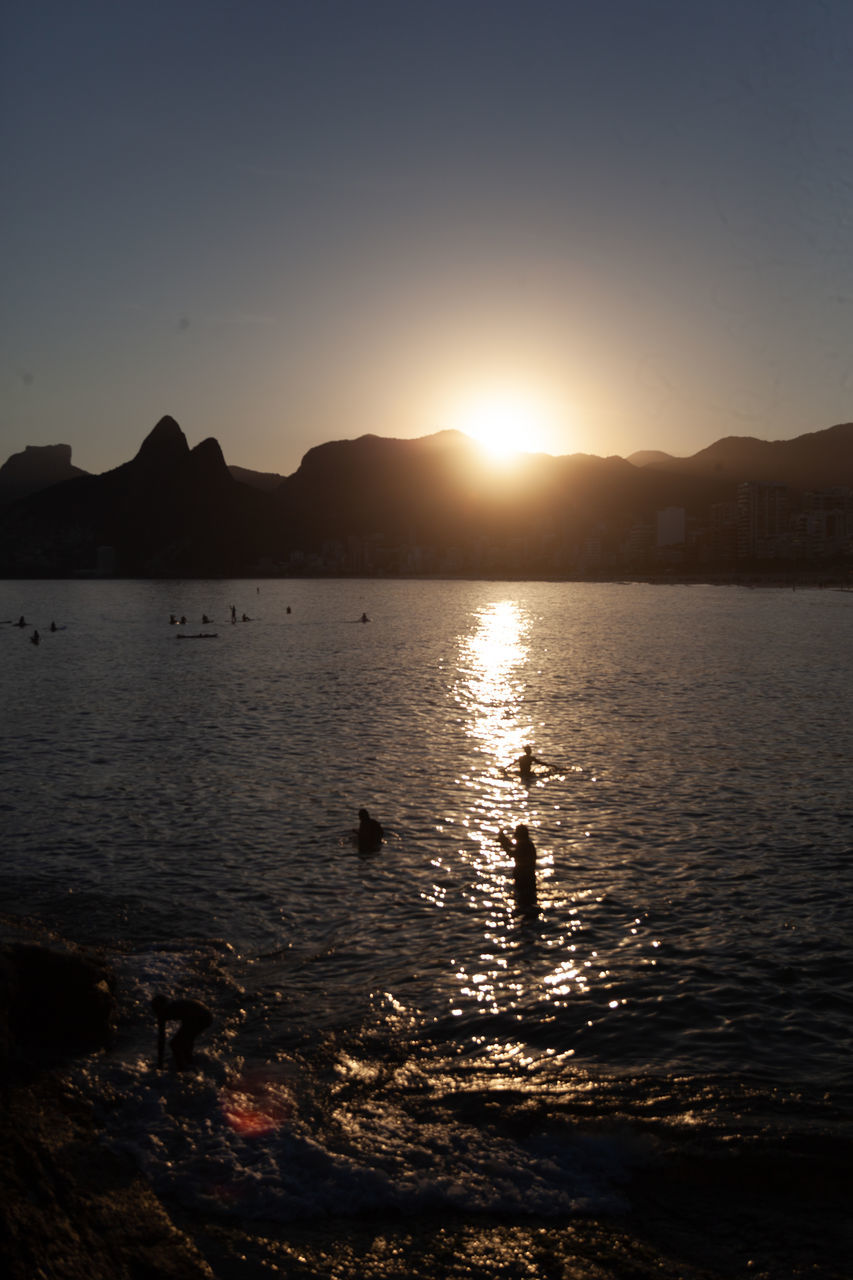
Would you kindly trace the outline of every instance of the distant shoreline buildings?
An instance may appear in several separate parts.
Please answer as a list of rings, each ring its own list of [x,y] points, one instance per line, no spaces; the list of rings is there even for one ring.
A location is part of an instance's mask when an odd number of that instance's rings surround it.
[[[285,563],[265,562],[258,570],[285,576],[333,575],[402,576],[529,575],[533,577],[586,577],[601,573],[663,573],[681,571],[737,572],[805,568],[817,570],[833,562],[853,573],[853,489],[808,490],[797,504],[787,486],[748,481],[738,485],[736,500],[712,504],[705,522],[689,517],[686,507],[667,507],[655,512],[655,521],[639,521],[620,529],[614,522],[598,521],[579,540],[562,539],[554,532],[513,539],[510,543],[481,537],[456,547],[444,548],[386,538],[381,534],[326,540],[317,551],[292,551]]]

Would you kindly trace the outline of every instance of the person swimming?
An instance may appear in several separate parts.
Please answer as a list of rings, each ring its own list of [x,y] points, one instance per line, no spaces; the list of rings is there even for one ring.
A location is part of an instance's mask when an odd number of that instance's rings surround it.
[[[501,829],[498,834],[498,840],[505,852],[511,855],[514,861],[514,894],[518,912],[529,913],[537,909],[536,858],[536,850],[529,833],[528,827],[524,824],[518,824],[512,837]]]
[[[176,1069],[182,1070],[191,1065],[195,1039],[199,1033],[209,1027],[213,1020],[210,1010],[201,1002],[191,999],[170,1000],[160,992],[151,1000],[151,1006],[158,1018],[158,1069],[164,1066],[165,1042],[165,1025],[167,1021],[179,1021],[180,1025],[170,1043]]]
[[[370,853],[378,851],[383,841],[384,833],[382,826],[376,819],[372,818],[366,809],[362,808],[358,810],[359,824],[356,836],[359,852],[364,853]]]
[[[517,768],[522,782],[525,786],[530,783],[533,777],[533,768],[534,764],[546,769],[551,770],[551,766],[532,754],[532,749],[531,745],[525,745],[523,754],[509,765],[504,767],[505,774],[511,768]]]

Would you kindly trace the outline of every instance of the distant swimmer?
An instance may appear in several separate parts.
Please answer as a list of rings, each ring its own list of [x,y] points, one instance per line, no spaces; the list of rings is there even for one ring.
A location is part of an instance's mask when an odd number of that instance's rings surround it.
[[[517,768],[522,782],[526,785],[531,782],[533,775],[533,766],[538,765],[543,768],[551,770],[551,766],[532,754],[532,749],[531,745],[525,745],[523,754],[510,765],[504,767],[504,772],[511,768]]]
[[[51,632],[56,632],[58,629],[56,625],[55,621],[51,621],[50,628],[49,628]]]
[[[362,808],[358,811],[359,825],[356,835],[359,852],[364,853],[376,852],[380,849],[384,835],[383,828],[377,820],[371,817],[366,809]]]
[[[158,1018],[158,1068],[163,1069],[165,1053],[165,1025],[167,1021],[178,1021],[181,1025],[170,1041],[170,1045],[176,1068],[182,1070],[191,1065],[193,1049],[196,1036],[211,1025],[213,1020],[210,1010],[201,1002],[191,999],[170,1000],[158,993],[152,1000],[151,1005]]]
[[[207,626],[210,622],[208,615],[204,614],[202,616],[202,624]]]
[[[507,835],[503,830],[499,831],[498,838],[503,849],[514,858],[514,894],[518,911],[526,913],[536,910],[537,904],[536,865],[536,850],[526,825],[520,824],[515,827],[514,836]]]
[[[170,625],[177,625],[177,619],[174,614],[170,614],[169,621]]]
[[[28,625],[23,615],[21,615],[17,623],[13,624],[20,628],[24,628]]]
[[[36,628],[30,638],[31,642],[35,645],[38,645],[40,642],[40,637],[39,633]]]
[[[361,623],[366,623],[370,621],[370,620],[367,614],[363,612],[360,619]]]
[[[242,615],[242,622],[248,622],[252,620],[245,612]]]

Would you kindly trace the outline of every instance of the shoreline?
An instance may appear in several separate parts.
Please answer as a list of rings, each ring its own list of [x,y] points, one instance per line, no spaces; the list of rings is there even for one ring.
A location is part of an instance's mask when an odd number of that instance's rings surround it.
[[[847,1157],[828,1168],[813,1162],[781,1172],[734,1154],[699,1168],[648,1169],[625,1190],[632,1203],[627,1212],[553,1219],[425,1212],[417,1216],[383,1214],[333,1218],[286,1224],[200,1215],[159,1199],[127,1156],[103,1147],[91,1107],[60,1074],[50,1073],[8,1089],[0,1150],[0,1238],[10,1280],[243,1280],[276,1273],[301,1280],[333,1275],[338,1280],[434,1280],[435,1276],[486,1279],[530,1275],[562,1277],[566,1280],[618,1280],[653,1275],[665,1280],[724,1280],[747,1273],[759,1280],[795,1280],[819,1274],[823,1280],[845,1280],[852,1243],[848,1211],[853,1182]]]
[[[285,1223],[194,1211],[154,1192],[128,1151],[107,1146],[103,1113],[121,1117],[122,1095],[89,1097],[75,1080],[75,1060],[110,1054],[114,1024],[105,1017],[101,1045],[84,1051],[70,1047],[51,1019],[50,1038],[33,1041],[20,1020],[22,990],[31,995],[32,969],[56,983],[56,968],[46,969],[40,957],[47,951],[75,972],[82,963],[94,979],[109,972],[97,950],[78,947],[32,921],[2,917],[3,951],[0,967],[0,1059],[5,1106],[0,1114],[0,1251],[10,1280],[243,1280],[274,1274],[305,1280],[433,1280],[437,1277],[494,1280],[531,1275],[576,1280],[620,1280],[653,1275],[665,1280],[727,1280],[747,1273],[759,1280],[845,1280],[853,1241],[848,1205],[853,1199],[853,1153],[842,1123],[836,1135],[804,1135],[794,1142],[711,1143],[673,1148],[628,1175],[620,1191],[625,1208],[557,1216],[438,1211],[426,1204],[416,1213],[338,1214]]]
[[[370,574],[362,572],[344,573],[337,571],[300,574],[266,573],[137,576],[133,575],[22,575],[0,578],[1,582],[169,582],[173,581],[190,582],[389,582],[428,583],[439,582],[592,585],[713,586],[718,587],[826,590],[853,592],[853,567],[833,573],[818,570],[802,572],[784,570],[762,573],[700,572],[579,575],[446,574]]]

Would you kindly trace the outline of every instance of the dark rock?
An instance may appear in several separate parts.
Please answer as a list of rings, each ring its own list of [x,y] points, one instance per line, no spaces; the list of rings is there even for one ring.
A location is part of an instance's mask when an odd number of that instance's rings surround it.
[[[103,1047],[110,1043],[116,1020],[116,1002],[113,977],[107,967],[96,958],[75,949],[16,942],[0,951],[0,1043],[4,1043],[9,1057],[34,1051],[54,1059]]]

